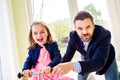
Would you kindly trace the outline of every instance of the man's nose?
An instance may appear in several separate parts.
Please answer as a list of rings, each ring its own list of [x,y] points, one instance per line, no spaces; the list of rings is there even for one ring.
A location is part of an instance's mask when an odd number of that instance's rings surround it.
[[[87,32],[87,30],[85,28],[82,32],[84,33],[82,34],[86,34]]]

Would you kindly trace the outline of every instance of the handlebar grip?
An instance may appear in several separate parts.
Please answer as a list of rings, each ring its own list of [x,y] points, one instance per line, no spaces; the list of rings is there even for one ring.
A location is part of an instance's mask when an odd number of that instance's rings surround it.
[[[24,76],[23,74],[19,72],[17,76],[19,77],[17,78],[20,78]]]

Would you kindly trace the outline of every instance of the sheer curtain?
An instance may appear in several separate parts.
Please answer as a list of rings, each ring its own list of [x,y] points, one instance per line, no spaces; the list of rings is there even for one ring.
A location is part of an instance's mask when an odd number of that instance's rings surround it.
[[[106,0],[108,4],[109,15],[110,17],[111,25],[111,29],[112,33],[113,37],[112,35],[114,45],[116,50],[116,57],[119,58],[120,58],[120,30],[119,32],[120,28],[120,7],[119,9],[120,5],[120,0]]]
[[[17,75],[15,65],[16,65],[15,52],[14,42],[12,29],[12,21],[10,9],[10,4],[9,0],[0,0],[0,38],[1,36],[0,41],[0,80],[17,80]]]

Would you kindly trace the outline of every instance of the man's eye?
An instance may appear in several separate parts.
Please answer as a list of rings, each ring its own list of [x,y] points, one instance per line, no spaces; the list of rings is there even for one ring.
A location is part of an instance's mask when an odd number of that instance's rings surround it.
[[[86,27],[89,28],[90,28],[90,26]]]
[[[82,28],[78,28],[78,30],[82,30]]]
[[[41,32],[39,33],[45,33],[43,32],[45,31]]]

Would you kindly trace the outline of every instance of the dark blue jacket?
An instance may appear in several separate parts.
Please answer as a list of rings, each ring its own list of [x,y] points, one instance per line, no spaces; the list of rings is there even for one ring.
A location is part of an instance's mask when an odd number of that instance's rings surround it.
[[[70,34],[70,37],[66,52],[62,60],[62,62],[66,62],[71,61],[72,57],[73,58],[75,51],[77,51],[83,55],[85,59],[85,61],[79,61],[80,65],[81,65],[82,71],[80,74],[88,73],[91,72],[96,71],[98,75],[99,74],[104,74],[113,61],[115,57],[115,53],[114,48],[110,42],[111,40],[111,35],[109,31],[105,29],[101,26],[95,25],[95,28],[92,39],[90,42],[86,53],[84,53],[83,48],[82,42],[78,35],[77,35],[76,31],[72,31]]]
[[[40,50],[42,47],[38,45],[35,45],[37,46],[33,49],[30,49],[28,53],[28,56],[24,64],[22,71],[28,69],[32,69],[30,68],[35,67],[37,61],[39,56]],[[45,48],[47,49],[50,54],[50,55],[52,62],[49,63],[48,66],[53,67],[58,64],[61,60],[61,57],[60,52],[58,48],[58,46],[56,42],[52,42],[54,43],[48,44],[49,43],[45,44]]]

